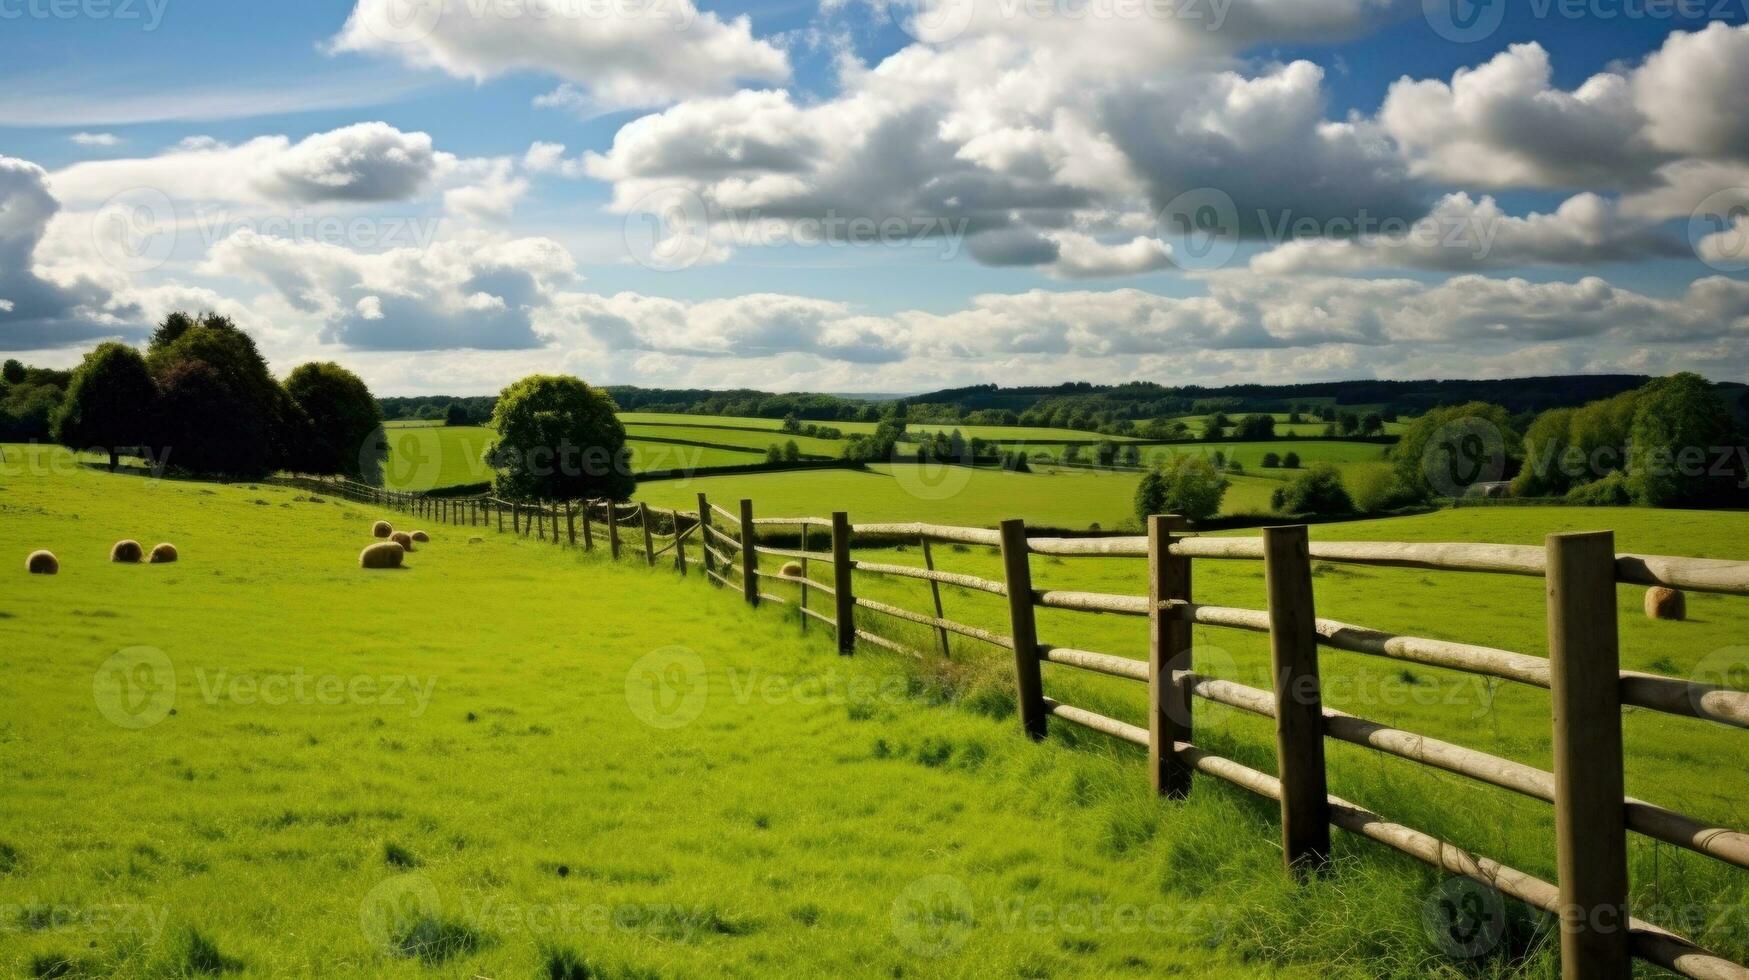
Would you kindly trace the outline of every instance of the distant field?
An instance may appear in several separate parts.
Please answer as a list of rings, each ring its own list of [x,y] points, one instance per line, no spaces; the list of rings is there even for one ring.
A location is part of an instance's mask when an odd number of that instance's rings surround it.
[[[1277,421],[1276,432],[1278,436],[1322,436],[1330,424],[1302,414],[1303,422],[1289,423],[1289,413],[1267,413]],[[1200,435],[1209,416],[1204,415],[1178,417],[1169,421],[1183,421],[1195,434]],[[1385,423],[1384,435],[1400,435],[1411,419]],[[1365,415],[1372,408],[1344,408],[1343,411],[1359,415]],[[1227,414],[1230,419],[1235,421],[1248,415],[1257,413],[1236,412]],[[1235,426],[1223,430],[1229,434],[1236,430]]]
[[[742,447],[763,452],[771,445],[783,446],[789,441],[795,441],[801,453],[834,458],[841,456],[846,443],[842,440],[828,440],[788,434],[774,430],[755,431],[744,429],[635,424],[626,424],[626,430],[629,437],[646,437]]]
[[[1105,435],[1095,432],[1049,427],[970,425],[913,422],[908,425],[907,430],[914,433],[951,432],[957,429],[966,439],[979,438],[991,441],[1025,440],[1034,441],[1096,442],[1106,440],[1117,442],[1132,441],[1131,437]]]
[[[1302,467],[1319,462],[1335,463],[1340,469],[1346,464],[1377,462],[1384,460],[1387,446],[1353,442],[1281,440],[1277,441],[1202,443],[1145,448],[1142,459],[1149,461],[1168,458],[1174,453],[1210,455],[1217,451],[1223,452],[1228,461],[1240,463],[1249,475],[1286,479],[1302,471],[1263,468],[1263,456],[1272,452],[1281,457],[1292,451],[1301,457]]]
[[[627,426],[649,424],[696,427],[705,426],[781,431],[782,420],[753,417],[704,415],[680,413],[622,412],[618,416]],[[813,424],[837,429],[846,434],[872,433],[877,424],[868,422],[803,420],[803,424]]]
[[[396,490],[415,492],[488,481],[493,476],[482,460],[484,452],[498,439],[495,430],[481,426],[391,425],[385,433],[389,446],[389,456],[384,466],[385,485]]]

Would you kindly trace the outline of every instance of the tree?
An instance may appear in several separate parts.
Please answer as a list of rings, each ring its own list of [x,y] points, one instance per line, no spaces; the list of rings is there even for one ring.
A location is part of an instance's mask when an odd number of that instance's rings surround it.
[[[776,443],[768,444],[765,460],[766,464],[777,464],[783,462],[783,454],[781,449]]]
[[[274,379],[253,340],[225,317],[207,313],[197,321],[172,313],[160,328],[146,357],[147,364],[166,397],[174,374],[179,390],[177,399],[164,401],[161,433],[170,463],[197,473],[256,478],[283,467],[297,452],[308,423],[283,387]],[[176,370],[199,364],[217,375],[217,382],[203,373]],[[206,411],[207,416],[170,418],[170,412]]]
[[[1362,513],[1373,514],[1396,508],[1406,502],[1406,496],[1393,467],[1384,463],[1375,463],[1350,469],[1344,479],[1355,509]]]
[[[469,426],[473,421],[466,407],[459,403],[450,403],[445,410],[445,426]]]
[[[1138,467],[1141,461],[1139,448],[1133,443],[1127,443],[1122,447],[1121,454],[1121,460],[1123,465],[1129,467]]]
[[[1194,521],[1207,519],[1218,513],[1228,484],[1211,462],[1202,455],[1178,454],[1144,475],[1137,489],[1134,503],[1138,519],[1144,526],[1149,516],[1160,514],[1175,514]]]
[[[798,444],[793,439],[787,441],[783,449],[782,457],[784,462],[794,463],[800,461],[800,453]]]
[[[1272,493],[1272,507],[1283,515],[1337,515],[1353,513],[1354,504],[1343,484],[1340,471],[1332,463],[1315,463],[1306,471],[1290,480]]]
[[[1281,458],[1276,452],[1268,452],[1264,454],[1261,464],[1264,468],[1272,469],[1281,467]]]
[[[791,412],[784,416],[781,425],[781,431],[788,433],[796,433],[800,432],[802,428],[800,419],[795,413]]]
[[[1519,443],[1512,433],[1509,412],[1499,405],[1475,402],[1433,409],[1408,424],[1392,452],[1400,483],[1415,501],[1436,496],[1455,496],[1474,483],[1501,480],[1510,469]]]
[[[1115,464],[1118,454],[1118,449],[1115,443],[1107,440],[1098,443],[1095,448],[1095,456],[1097,464],[1103,467],[1110,467]]]
[[[1636,503],[1648,506],[1688,506],[1734,502],[1741,499],[1740,479],[1741,455],[1735,451],[1741,444],[1731,414],[1708,380],[1687,372],[1650,382],[1643,390],[1632,425],[1628,473],[1630,491]],[[1715,468],[1719,460],[1727,460],[1722,473]]]
[[[298,472],[344,476],[370,483],[380,482],[382,462],[386,454],[380,406],[360,377],[332,362],[303,364],[294,370],[284,383],[288,394],[308,423],[304,436],[287,465]]]
[[[28,376],[26,367],[16,359],[7,359],[0,369],[0,376],[8,385],[18,385],[24,383]]]
[[[530,375],[502,390],[491,422],[501,438],[485,455],[486,464],[496,471],[495,484],[498,494],[515,498],[550,500],[589,498],[629,499],[635,489],[624,429],[611,396],[572,376]]]
[[[135,348],[114,342],[101,344],[88,354],[75,371],[66,396],[62,402],[55,423],[55,439],[71,449],[102,449],[108,452],[110,470],[117,469],[121,449],[151,445],[153,435],[152,426],[158,407],[158,389],[141,354]]]
[[[1290,469],[1299,469],[1301,466],[1301,458],[1297,452],[1290,451],[1283,456],[1281,465],[1285,468]]]
[[[1235,438],[1243,440],[1267,440],[1275,438],[1276,422],[1273,416],[1265,414],[1253,414],[1244,417],[1238,423],[1235,434]]]

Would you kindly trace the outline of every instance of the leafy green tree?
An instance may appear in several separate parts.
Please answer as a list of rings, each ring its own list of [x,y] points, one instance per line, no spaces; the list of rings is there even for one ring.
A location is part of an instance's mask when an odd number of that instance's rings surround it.
[[[1301,458],[1297,452],[1290,451],[1283,456],[1281,463],[1283,468],[1292,469],[1298,469],[1302,466]]]
[[[1275,438],[1276,428],[1276,422],[1273,416],[1265,414],[1252,414],[1244,417],[1238,422],[1235,434],[1235,438],[1243,440],[1268,440]]]
[[[473,420],[465,406],[459,403],[450,403],[445,410],[445,426],[467,426],[472,424]]]
[[[161,328],[145,360],[166,397],[175,378],[178,397],[163,401],[162,434],[168,463],[197,473],[248,478],[264,476],[284,466],[295,454],[309,424],[284,388],[273,378],[254,341],[227,318],[209,313],[194,321],[180,314],[172,314]],[[203,372],[176,370],[202,364],[218,377],[215,381]],[[206,412],[206,416],[170,418],[171,413]]]
[[[1273,469],[1281,467],[1281,457],[1276,452],[1268,452],[1264,454],[1261,463],[1263,468]]]
[[[61,444],[73,449],[103,449],[108,453],[110,470],[117,469],[121,449],[150,446],[153,440],[153,424],[158,408],[158,389],[141,354],[134,347],[112,342],[101,344],[89,353],[76,370],[55,421],[55,437]]]
[[[1649,506],[1689,506],[1738,502],[1743,495],[1739,488],[1741,456],[1733,450],[1742,443],[1728,408],[1704,377],[1686,372],[1653,381],[1643,389],[1631,430],[1631,449],[1628,464],[1629,487],[1636,503]],[[1720,460],[1727,461],[1722,470],[1717,465]]]
[[[576,377],[532,374],[502,390],[491,422],[501,438],[485,455],[485,463],[496,471],[495,483],[498,494],[521,499],[564,500],[583,498],[629,499],[635,489],[625,431],[612,398]]]
[[[158,326],[149,341],[148,352],[154,352],[168,346],[201,322],[184,312],[177,311],[167,315],[163,323]]]
[[[1509,413],[1502,406],[1473,401],[1462,405],[1435,408],[1408,424],[1392,453],[1400,483],[1415,501],[1456,494],[1475,483],[1500,480],[1510,471],[1521,444],[1512,432]]]
[[[1332,463],[1316,463],[1272,493],[1272,507],[1283,515],[1337,515],[1353,513],[1355,506],[1343,484],[1340,471]]]
[[[1399,482],[1395,469],[1387,463],[1375,463],[1350,469],[1343,477],[1355,509],[1361,513],[1376,514],[1402,506],[1407,502],[1407,495]]]
[[[799,446],[794,439],[787,441],[783,449],[782,457],[784,462],[794,463],[800,461],[800,453]]]
[[[7,359],[0,369],[0,377],[9,385],[18,385],[24,383],[28,376],[26,366],[16,359]]]
[[[380,406],[362,379],[334,362],[302,364],[289,375],[285,383],[286,391],[309,423],[287,467],[300,472],[327,475],[339,475],[372,483],[380,482],[386,448]]]
[[[1135,508],[1139,522],[1145,525],[1148,517],[1159,514],[1176,514],[1192,521],[1208,519],[1219,512],[1228,483],[1207,457],[1199,454],[1177,454],[1143,476],[1135,494]]]

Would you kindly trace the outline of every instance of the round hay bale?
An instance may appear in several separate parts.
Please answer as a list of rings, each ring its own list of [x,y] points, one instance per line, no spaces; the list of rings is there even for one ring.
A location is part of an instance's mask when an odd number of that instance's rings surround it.
[[[787,577],[794,577],[798,578],[803,576],[804,572],[802,565],[796,561],[788,561],[780,569],[780,574]]]
[[[111,562],[122,563],[139,563],[144,557],[143,547],[136,541],[129,539],[124,539],[113,546],[110,556]]]
[[[152,564],[163,564],[174,563],[179,560],[179,553],[175,546],[169,543],[160,543],[152,549],[148,561]]]
[[[390,538],[393,532],[392,525],[386,521],[378,521],[373,525],[372,532],[373,536],[380,539],[385,539]]]
[[[1647,590],[1644,601],[1645,614],[1650,618],[1656,620],[1682,621],[1686,619],[1686,595],[1681,591],[1664,587],[1653,587]]]
[[[393,569],[402,567],[405,551],[399,543],[391,541],[369,545],[360,553],[360,567],[366,569]]]
[[[413,541],[419,543],[427,543],[431,540],[429,535],[426,531],[420,530],[414,530],[410,535]]]
[[[397,544],[406,552],[411,552],[415,551],[414,542],[412,536],[405,532],[394,532],[390,537],[391,541]]]
[[[53,575],[58,574],[59,568],[59,562],[55,555],[45,550],[39,550],[31,553],[27,558],[27,570],[28,574]]]
[[[472,545],[483,543],[484,537],[474,536],[468,539],[468,544]]]

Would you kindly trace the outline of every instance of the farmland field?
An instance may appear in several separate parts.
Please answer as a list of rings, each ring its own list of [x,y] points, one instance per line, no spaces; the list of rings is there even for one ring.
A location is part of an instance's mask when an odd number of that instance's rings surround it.
[[[1261,809],[1220,790],[1172,807],[1149,799],[1131,761],[1065,741],[1031,745],[1000,712],[957,711],[892,659],[838,657],[830,646],[701,583],[493,533],[468,546],[464,529],[438,528],[401,573],[363,573],[355,557],[377,512],[276,487],[163,482],[97,472],[53,451],[7,447],[0,539],[11,562],[42,545],[62,555],[61,575],[27,578],[16,564],[0,603],[0,698],[31,710],[8,713],[0,739],[0,907],[6,910],[0,972],[10,976],[642,976],[1203,974],[1238,970],[1244,947],[1224,933],[1219,902],[1174,885],[1174,855],[1212,826],[1267,831]],[[122,534],[179,544],[181,564],[125,567],[104,560],[109,544]],[[1287,963],[1281,975],[1312,977],[1318,970]]]
[[[950,432],[957,430],[967,439],[979,438],[991,441],[1007,441],[1022,440],[1038,442],[1064,441],[1069,442],[1096,442],[1106,440],[1118,442],[1131,441],[1132,437],[1118,436],[1109,436],[1094,432],[1063,428],[1017,426],[971,425],[948,423],[913,422],[907,425],[907,432],[917,433]]]
[[[795,441],[803,454],[835,458],[842,456],[844,440],[829,440],[789,434],[778,431],[756,431],[743,429],[657,425],[626,424],[627,437],[636,438],[640,437],[668,440],[680,440],[692,443],[740,447],[764,452],[771,445],[783,446],[789,441]]]
[[[699,414],[642,412],[619,412],[619,417],[625,425],[666,425],[688,427],[736,428],[780,432],[783,420],[756,417],[703,415]],[[877,425],[871,422],[804,420],[804,424],[815,424],[838,429],[847,435],[872,433]]]
[[[383,467],[385,485],[396,490],[419,492],[445,487],[479,483],[491,480],[491,472],[483,462],[483,454],[498,438],[492,429],[480,426],[410,425],[387,427],[385,433],[389,447],[389,455]]]

